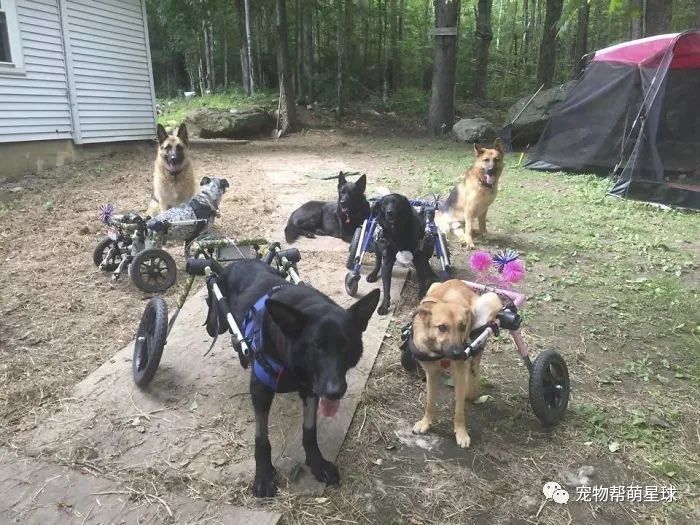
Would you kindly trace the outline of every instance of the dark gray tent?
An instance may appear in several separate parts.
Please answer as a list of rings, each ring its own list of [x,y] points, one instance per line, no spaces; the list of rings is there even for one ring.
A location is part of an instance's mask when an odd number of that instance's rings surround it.
[[[693,30],[679,34],[661,35],[616,45],[596,52],[577,83],[570,89],[566,98],[554,111],[538,143],[530,154],[527,165],[533,169],[612,172],[618,177],[611,193],[618,196],[691,208],[700,209],[700,31]]]

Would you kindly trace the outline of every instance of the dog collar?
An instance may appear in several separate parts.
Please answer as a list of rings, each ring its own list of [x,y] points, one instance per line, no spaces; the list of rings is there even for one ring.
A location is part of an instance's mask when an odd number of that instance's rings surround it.
[[[166,170],[170,176],[174,178],[182,172],[182,168],[178,170],[172,171],[166,168]]]

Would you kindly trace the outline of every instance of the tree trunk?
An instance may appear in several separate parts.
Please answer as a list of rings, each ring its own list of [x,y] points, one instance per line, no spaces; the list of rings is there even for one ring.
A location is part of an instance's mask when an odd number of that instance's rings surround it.
[[[297,100],[301,102],[304,98],[305,85],[303,79],[303,33],[304,29],[303,25],[302,8],[302,0],[296,0],[295,5],[295,82],[295,92]]]
[[[643,34],[643,0],[629,0],[628,8],[630,20],[630,39],[634,40],[642,38]]]
[[[244,6],[245,29],[246,45],[246,49],[248,70],[249,90],[251,95],[255,93],[254,69],[253,64],[254,64],[253,59],[252,46],[253,48],[252,39],[250,17],[250,0],[244,0]]]
[[[306,83],[305,91],[306,92],[308,105],[313,102],[313,86],[314,66],[313,49],[314,51],[313,40],[312,6],[306,5],[303,12],[304,20],[304,34],[305,42],[303,47],[304,51],[304,68],[303,66],[305,85]]]
[[[394,65],[395,78],[394,89],[399,91],[401,84],[401,72],[402,70],[401,55],[404,49],[404,24],[406,5],[406,0],[400,0],[398,18],[398,42],[396,58]]]
[[[279,84],[280,100],[279,123],[279,136],[298,129],[299,125],[296,112],[294,93],[292,82],[288,46],[287,23],[285,0],[276,0],[276,24],[277,46],[277,64]]]
[[[238,22],[240,37],[240,55],[242,75],[242,85],[244,94],[247,96],[251,96],[251,75],[248,48],[248,41],[246,27],[244,0],[236,0],[236,4],[238,17]]]
[[[492,0],[478,0],[478,8],[475,34],[477,38],[477,43],[475,73],[473,92],[474,98],[483,99],[486,97],[486,92],[488,73],[489,47],[493,37],[491,22]]]
[[[574,49],[572,78],[577,78],[583,69],[583,62],[582,57],[586,54],[588,46],[588,32],[590,5],[587,0],[583,0],[578,9],[577,29]]]
[[[432,136],[442,135],[450,131],[454,122],[454,100],[458,35],[434,35],[434,49],[433,72],[431,101],[428,117],[428,133]],[[452,28],[456,29],[460,11],[460,0],[435,0],[436,28]]]
[[[700,28],[700,0],[695,0],[695,14],[694,25],[696,28]]]
[[[646,0],[645,27],[645,36],[652,36],[670,32],[671,28],[672,12],[673,4],[672,0]]]
[[[336,109],[338,116],[343,114],[344,76],[345,60],[345,32],[343,27],[345,18],[344,15],[345,10],[344,7],[345,0],[335,0],[336,14],[336,40],[337,62],[337,98]]]
[[[556,63],[556,49],[557,25],[562,13],[563,4],[563,0],[547,0],[546,5],[545,18],[542,41],[540,45],[537,76],[538,84],[544,84],[545,88],[551,87],[553,83]]]
[[[223,53],[224,79],[223,83],[224,91],[228,91],[228,39],[227,22],[226,24],[227,17],[224,17],[223,22],[223,44],[224,48]]]

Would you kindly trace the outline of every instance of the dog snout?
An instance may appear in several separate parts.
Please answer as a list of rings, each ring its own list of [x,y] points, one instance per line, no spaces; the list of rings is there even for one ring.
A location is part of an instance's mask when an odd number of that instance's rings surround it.
[[[340,379],[330,379],[325,382],[319,396],[329,400],[337,400],[341,399],[344,395],[347,389],[347,384],[344,380]]]

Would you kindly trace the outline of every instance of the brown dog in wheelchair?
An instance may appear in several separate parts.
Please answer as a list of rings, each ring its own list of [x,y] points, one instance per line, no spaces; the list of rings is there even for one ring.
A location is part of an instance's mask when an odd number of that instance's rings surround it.
[[[502,303],[498,296],[492,292],[478,295],[462,281],[454,279],[441,283],[433,284],[417,309],[413,321],[413,344],[418,352],[436,360],[418,360],[425,372],[427,396],[424,417],[413,426],[413,433],[426,433],[435,421],[435,406],[441,368],[448,368],[453,378],[455,403],[454,416],[454,431],[458,445],[463,448],[469,447],[471,441],[467,429],[467,411],[466,400],[473,401],[479,397],[479,377],[481,353],[466,360],[461,359],[471,331],[494,320],[497,314],[502,308]]]

